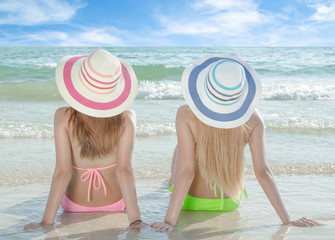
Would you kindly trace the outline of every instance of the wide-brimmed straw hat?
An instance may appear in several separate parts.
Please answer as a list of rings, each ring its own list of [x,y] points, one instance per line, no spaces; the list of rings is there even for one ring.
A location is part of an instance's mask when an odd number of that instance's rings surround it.
[[[193,64],[185,68],[182,77],[182,86],[183,94],[187,103],[197,118],[207,125],[218,128],[232,128],[240,126],[249,120],[261,96],[261,84],[258,76],[255,70],[246,62],[234,56],[219,54],[215,54],[204,57]]]
[[[131,66],[123,60],[119,59],[103,49],[97,49],[88,55],[82,56],[64,56],[58,63],[56,69],[56,81],[59,92],[64,99],[71,107],[84,114],[95,117],[109,117],[117,115],[128,109],[135,99],[138,85],[136,76]]]

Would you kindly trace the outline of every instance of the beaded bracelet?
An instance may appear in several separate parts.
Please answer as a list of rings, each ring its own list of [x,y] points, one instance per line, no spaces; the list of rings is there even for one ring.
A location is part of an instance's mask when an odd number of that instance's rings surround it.
[[[129,225],[129,227],[138,222],[143,222],[143,221],[139,219],[140,220],[136,220]]]

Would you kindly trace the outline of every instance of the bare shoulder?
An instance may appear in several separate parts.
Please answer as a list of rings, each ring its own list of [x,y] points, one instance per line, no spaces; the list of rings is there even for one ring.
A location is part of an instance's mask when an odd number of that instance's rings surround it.
[[[189,106],[187,105],[183,105],[179,107],[178,112],[178,113],[182,113],[187,114],[190,112],[192,112]]]
[[[55,115],[57,115],[66,114],[68,107],[61,107],[56,110]]]
[[[54,118],[54,122],[55,126],[67,126],[70,115],[69,111],[66,111],[70,108],[66,107],[62,107],[56,110]]]
[[[253,129],[258,128],[262,128],[263,130],[264,126],[264,121],[259,111],[257,110],[259,109],[256,109],[249,119],[246,124],[248,124],[246,125]]]
[[[177,112],[177,120],[181,120],[188,121],[192,119],[194,115],[192,111],[188,105],[183,105],[180,107],[179,108]]]
[[[131,127],[135,128],[136,126],[136,114],[134,110],[130,109],[126,110],[123,114],[125,122],[125,126],[126,128]]]

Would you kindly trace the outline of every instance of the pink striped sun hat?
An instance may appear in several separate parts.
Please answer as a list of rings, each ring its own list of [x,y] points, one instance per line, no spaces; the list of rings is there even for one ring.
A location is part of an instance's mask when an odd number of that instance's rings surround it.
[[[58,89],[62,97],[71,107],[84,114],[95,117],[109,117],[117,115],[128,109],[135,99],[138,85],[136,76],[131,66],[123,60],[117,58],[107,51],[101,49],[97,49],[88,55],[82,56],[64,56],[58,63],[56,69],[56,81]]]

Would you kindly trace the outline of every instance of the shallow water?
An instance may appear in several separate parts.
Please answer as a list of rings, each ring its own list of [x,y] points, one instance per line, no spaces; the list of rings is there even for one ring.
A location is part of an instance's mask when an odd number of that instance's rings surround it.
[[[13,187],[1,187],[2,204],[0,212],[1,219],[0,230],[0,239],[7,239],[15,237],[19,239],[224,239],[332,239],[335,234],[335,214],[333,186],[329,183],[335,181],[335,177],[306,175],[301,177],[292,176],[276,177],[277,183],[287,208],[293,219],[305,216],[309,216],[325,224],[326,226],[310,228],[301,228],[282,225],[278,217],[253,176],[249,175],[246,178],[246,186],[248,193],[248,199],[242,198],[241,203],[237,211],[227,213],[182,211],[179,218],[179,222],[175,230],[170,233],[159,233],[150,228],[144,229],[141,233],[129,232],[125,230],[128,224],[126,214],[122,213],[111,214],[95,213],[88,214],[64,213],[61,208],[57,215],[54,227],[45,230],[39,229],[24,231],[23,226],[31,221],[37,222],[41,219],[47,199],[49,184],[37,184]],[[137,189],[139,205],[144,221],[148,223],[163,220],[170,196],[168,192],[168,187],[163,179],[139,179],[137,183]]]
[[[19,176],[11,176],[13,184],[0,187],[0,239],[8,239],[12,238],[23,239],[223,239],[331,239],[335,234],[335,195],[333,188],[335,181],[335,174],[323,174],[318,171],[314,174],[305,174],[303,170],[297,174],[293,171],[276,174],[276,181],[284,201],[292,219],[309,216],[325,224],[327,226],[311,228],[302,228],[283,226],[280,220],[267,199],[252,173],[246,173],[245,184],[248,194],[248,199],[243,198],[237,211],[231,213],[182,211],[179,218],[179,222],[176,229],[170,233],[158,233],[149,228],[139,233],[125,231],[128,224],[126,214],[122,213],[114,214],[105,214],[101,213],[87,214],[64,213],[60,207],[53,228],[24,231],[23,226],[30,222],[37,222],[41,220],[47,199],[54,164],[52,152],[46,159],[39,158],[34,161],[36,178],[30,177],[31,172],[25,173],[18,182]],[[168,204],[170,196],[168,192],[167,180],[169,176],[170,160],[169,156],[173,149],[173,144],[165,144],[175,142],[175,135],[160,135],[151,137],[136,137],[134,153],[134,165],[139,205],[143,219],[147,223],[163,220]],[[15,172],[14,168],[21,169],[17,171],[22,173],[22,166],[29,170],[29,158],[33,156],[46,156],[48,151],[53,148],[53,139],[42,139],[33,143],[30,139],[16,139],[16,145],[24,151],[18,153],[17,164],[10,164],[6,166],[7,172]],[[252,161],[246,153],[247,166]],[[38,153],[28,149],[34,145]]]

